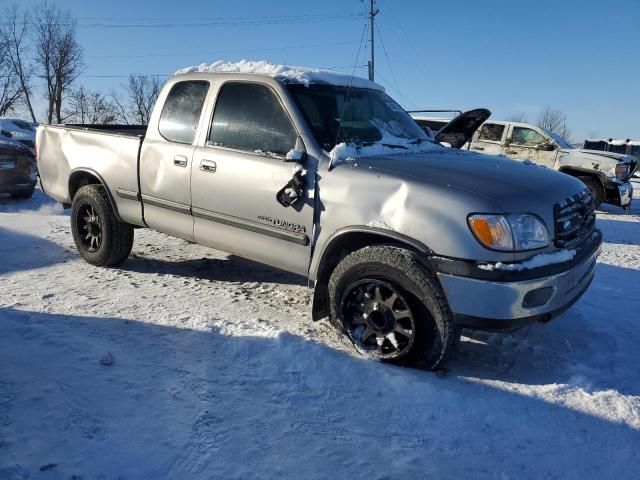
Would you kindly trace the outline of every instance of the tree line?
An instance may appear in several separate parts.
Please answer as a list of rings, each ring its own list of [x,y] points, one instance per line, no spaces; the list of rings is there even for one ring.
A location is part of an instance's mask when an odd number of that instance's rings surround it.
[[[41,121],[49,123],[103,123],[147,124],[157,97],[162,86],[161,79],[155,76],[131,75],[119,91],[113,90],[107,94],[78,85],[78,79],[85,68],[82,47],[77,39],[77,23],[69,11],[46,2],[31,10],[24,9],[15,4],[5,9],[0,25],[0,117],[22,110],[26,111],[34,123]],[[38,118],[34,104],[34,95],[43,90],[46,106],[45,119]]]

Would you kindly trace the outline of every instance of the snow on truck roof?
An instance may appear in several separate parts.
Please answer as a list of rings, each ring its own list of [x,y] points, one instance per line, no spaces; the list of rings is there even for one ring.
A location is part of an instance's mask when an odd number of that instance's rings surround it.
[[[199,65],[180,69],[174,74],[178,75],[190,73],[233,73],[263,75],[271,77],[284,83],[298,83],[307,86],[313,83],[327,84],[341,86],[372,89],[384,91],[384,87],[369,80],[359,77],[316,68],[279,65],[264,61],[256,61],[242,60],[238,62],[231,62],[219,61],[209,64],[204,63]]]

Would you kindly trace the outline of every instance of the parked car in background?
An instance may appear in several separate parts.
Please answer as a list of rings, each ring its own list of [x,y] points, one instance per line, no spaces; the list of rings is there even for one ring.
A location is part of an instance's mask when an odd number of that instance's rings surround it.
[[[474,136],[469,146],[470,150],[493,155],[505,155],[512,159],[532,162],[549,167],[580,179],[589,188],[596,208],[603,202],[627,208],[631,205],[633,188],[629,181],[638,164],[638,160],[633,156],[611,152],[581,149],[575,148],[561,137],[537,126],[519,122],[491,121],[485,123]]]
[[[54,125],[37,128],[38,165],[44,192],[71,208],[71,231],[79,253],[90,265],[113,266],[125,261],[132,249],[135,227],[149,228],[303,275],[314,289],[312,319],[329,318],[363,355],[386,361],[435,368],[454,350],[462,327],[509,331],[536,321],[546,322],[573,304],[590,285],[602,242],[588,188],[572,177],[510,160],[445,148],[431,141],[409,115],[374,82],[330,72],[245,61],[234,64],[221,62],[190,68],[169,79],[160,93],[148,126]]]
[[[33,151],[35,148],[35,142],[36,126],[29,122],[23,120],[10,118],[0,118],[0,139],[3,140],[21,144],[29,148]]]
[[[36,160],[32,150],[18,143],[5,141],[0,140],[0,194],[8,194],[17,199],[26,199],[32,196],[37,180]]]

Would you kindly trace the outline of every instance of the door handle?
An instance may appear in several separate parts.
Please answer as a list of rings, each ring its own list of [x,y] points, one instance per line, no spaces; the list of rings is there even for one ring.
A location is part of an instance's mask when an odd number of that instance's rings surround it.
[[[479,150],[482,151],[486,149],[483,147],[479,147],[475,146],[471,148],[475,150]]]
[[[212,160],[202,159],[200,163],[200,170],[207,172],[215,173],[217,167],[216,162]]]
[[[188,162],[188,160],[186,156],[182,155],[177,155],[175,156],[174,157],[174,165],[182,167],[186,167]]]
[[[505,153],[508,154],[517,154],[518,152],[514,150],[505,150]]]

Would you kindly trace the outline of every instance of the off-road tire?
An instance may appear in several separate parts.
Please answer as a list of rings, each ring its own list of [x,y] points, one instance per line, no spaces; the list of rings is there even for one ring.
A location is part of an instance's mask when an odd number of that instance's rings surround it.
[[[334,326],[346,334],[346,329],[340,313],[342,309],[342,300],[350,286],[362,279],[376,278],[394,286],[408,300],[415,324],[415,334],[412,346],[402,357],[385,360],[390,363],[414,366],[429,369],[436,369],[442,365],[455,349],[460,337],[460,329],[456,327],[452,313],[439,283],[419,259],[418,255],[408,250],[389,245],[377,245],[363,248],[348,255],[339,263],[332,273],[329,281],[330,319]],[[355,342],[347,335],[357,349]]]
[[[577,178],[583,182],[589,189],[593,199],[594,206],[597,210],[604,201],[604,189],[601,183],[596,179],[592,177],[588,176],[581,176]]]
[[[73,198],[71,216],[71,228],[75,244],[82,258],[87,262],[93,265],[107,267],[118,265],[128,257],[132,249],[134,237],[134,230],[132,226],[117,219],[106,190],[104,186],[92,184],[81,187]],[[101,241],[99,245],[94,251],[90,251],[83,242],[79,227],[78,210],[92,206],[97,215],[101,236]]]

